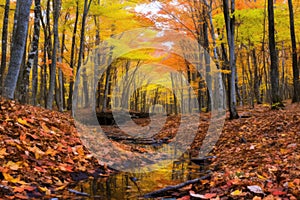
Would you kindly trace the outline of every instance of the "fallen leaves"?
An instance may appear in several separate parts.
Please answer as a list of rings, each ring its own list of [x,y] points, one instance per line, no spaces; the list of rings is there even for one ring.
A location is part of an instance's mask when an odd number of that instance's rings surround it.
[[[232,192],[231,191],[230,195],[235,196],[240,196],[242,194],[242,190],[236,190]]]
[[[61,193],[71,195],[68,191],[70,183],[74,182],[71,175],[75,171],[79,172],[83,170],[95,171],[97,169],[101,169],[102,175],[106,172],[82,145],[78,137],[77,132],[72,119],[69,114],[65,114],[47,110],[42,108],[18,104],[14,101],[5,100],[0,98],[0,180],[0,197],[5,197],[5,199],[21,199],[53,197]]]
[[[22,161],[16,162],[16,163],[11,161],[7,161],[9,162],[3,166],[6,167],[7,167],[12,170],[17,170],[22,167],[22,163],[24,163]]]
[[[207,193],[203,195],[204,194],[197,194],[193,191],[191,191],[193,190],[189,191],[190,196],[194,198],[203,199],[212,199],[218,196],[217,195],[216,193]]]
[[[254,186],[247,186],[248,189],[252,192],[256,194],[264,194],[264,193],[261,187],[256,185],[252,185]]]
[[[240,198],[261,200],[280,199],[293,199],[300,196],[300,166],[300,107],[294,107],[291,110],[288,105],[285,110],[280,111],[272,111],[267,108],[258,105],[255,109],[249,111],[251,118],[242,118],[235,120],[225,122],[222,135],[211,154],[217,157],[209,168],[214,172],[210,184],[206,185],[195,184],[194,191],[203,194],[218,191],[217,194],[222,198],[230,197],[236,199]],[[198,144],[201,142],[197,141],[194,143]],[[245,142],[240,139],[243,137]]]
[[[181,200],[187,200],[191,198],[210,199],[220,199],[224,198],[241,199],[241,198],[258,200],[285,199],[295,199],[300,196],[300,109],[280,111],[270,111],[262,106],[250,111],[251,118],[242,118],[225,123],[224,129],[219,141],[212,152],[216,157],[210,167],[213,172],[212,178],[194,185],[181,196]],[[72,182],[95,175],[107,176],[106,172],[110,170],[106,167],[101,167],[81,143],[71,118],[68,114],[63,114],[36,107],[20,105],[12,101],[0,100],[0,113],[0,196],[5,196],[5,199],[28,199],[30,195],[34,198],[41,198],[47,196],[52,197],[59,194],[70,195],[79,195],[82,193],[69,188]],[[179,120],[173,117],[162,131],[162,135],[155,135],[156,139],[166,138],[170,140],[174,134],[174,123],[178,124]],[[199,134],[194,142],[191,152],[197,155],[197,149],[201,144],[203,137],[202,133],[205,132],[209,121],[203,119],[199,127]],[[131,146],[120,143],[118,147],[142,153],[150,150],[143,148],[128,148]],[[107,151],[107,161],[117,156]],[[97,171],[100,167],[102,171]],[[85,196],[86,192],[81,194]]]
[[[11,183],[17,183],[23,185],[27,184],[26,182],[22,181],[21,180],[21,176],[19,175],[15,178],[9,174],[7,173],[2,173],[3,176],[5,180]]]

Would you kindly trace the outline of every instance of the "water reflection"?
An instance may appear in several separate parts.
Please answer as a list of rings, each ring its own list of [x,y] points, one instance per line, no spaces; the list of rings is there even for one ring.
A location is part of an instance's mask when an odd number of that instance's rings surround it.
[[[123,172],[112,175],[108,177],[104,177],[97,179],[89,179],[89,180],[80,182],[76,188],[76,190],[90,194],[91,198],[86,198],[84,199],[118,200],[124,200],[143,199],[144,194],[163,188],[170,185],[174,185],[202,176],[207,167],[201,167],[194,164],[188,159],[184,159],[175,161],[171,164],[159,170],[146,173],[135,173]]]

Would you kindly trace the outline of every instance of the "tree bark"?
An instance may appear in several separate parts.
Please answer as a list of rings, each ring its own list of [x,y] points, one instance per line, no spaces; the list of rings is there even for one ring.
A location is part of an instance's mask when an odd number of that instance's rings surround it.
[[[269,32],[269,46],[271,62],[270,72],[271,80],[271,96],[272,108],[282,107],[282,102],[281,98],[279,94],[279,77],[278,62],[278,58],[276,50],[275,32],[274,23],[274,13],[273,0],[268,0],[268,18],[269,28],[268,26]]]
[[[43,29],[44,36],[43,49],[44,52],[43,57],[43,63],[41,71],[40,70],[41,83],[39,89],[40,87],[40,95],[38,99],[38,102],[40,102],[40,105],[43,101],[43,104],[46,108],[47,100],[47,65],[47,54],[48,56],[51,55],[47,52],[49,52],[48,48],[49,49],[51,45],[50,42],[51,41],[49,38],[46,25],[43,20],[43,18],[41,18],[41,22]],[[47,13],[49,13],[48,10],[50,9],[48,5],[47,8]],[[47,0],[49,1],[51,0]]]
[[[75,49],[76,37],[78,24],[79,12],[79,8],[78,1],[76,1],[76,13],[73,32],[72,39],[71,50],[70,67],[72,69],[74,74],[74,67],[75,63],[74,59],[75,55]],[[68,100],[67,105],[68,103],[67,109],[70,110],[72,109],[72,103],[73,89],[75,76],[74,78],[70,80],[69,89],[69,93]]]
[[[61,87],[60,90],[61,92],[60,96],[61,94],[62,104],[63,104],[62,106],[64,110],[66,107],[66,103],[65,94],[66,90],[65,85],[65,78],[66,77],[62,76],[62,80],[60,82]],[[61,57],[61,63],[63,63],[64,57],[65,45],[66,35],[65,31],[67,30],[64,29],[62,37],[61,48],[61,54],[60,59]],[[69,14],[68,12],[65,17],[65,24],[67,23]],[[62,74],[63,76],[63,73]]]
[[[81,66],[82,62],[84,47],[85,31],[86,20],[90,7],[92,0],[85,0],[84,3],[84,11],[82,19],[81,31],[80,38],[80,44],[79,55],[78,59],[77,70],[75,71],[77,71],[76,75],[77,74]]]
[[[175,75],[171,72],[170,71],[170,76],[172,84],[172,90],[174,102],[174,111],[176,116],[178,114],[177,99],[175,92],[176,88],[175,86],[175,82],[174,78],[175,80]],[[184,111],[182,110],[181,112],[183,113]],[[173,112],[172,109],[171,112]],[[183,105],[185,104],[181,104]],[[183,106],[182,107],[183,110]],[[182,99],[183,101],[183,98]]]
[[[76,74],[76,76],[75,80],[77,81],[81,80],[79,78],[80,74],[78,73],[80,69],[82,62],[84,50],[85,31],[86,20],[90,7],[92,0],[85,0],[84,3],[84,9],[82,19],[81,29],[80,40],[80,44],[78,58]],[[78,91],[78,89],[76,84],[74,89],[75,95]],[[72,97],[72,104],[74,103]],[[75,104],[77,103],[76,101]]]
[[[261,104],[262,102],[260,96],[260,91],[261,77],[259,75],[259,70],[257,60],[255,48],[253,48],[252,51],[253,62],[254,70],[254,93],[256,101],[257,104]]]
[[[3,77],[6,69],[6,65],[7,47],[8,29],[9,12],[10,8],[10,0],[6,0],[4,15],[3,21],[2,36],[2,52],[1,57],[0,74],[0,93],[2,93],[2,91]]]
[[[56,104],[58,108],[58,109],[61,113],[64,109],[63,104],[63,84],[64,86],[63,79],[63,73],[61,67],[59,67],[58,70],[57,80],[58,80],[56,84],[55,85],[55,98]],[[57,58],[58,62],[62,64],[62,53],[61,55],[57,56]],[[58,41],[57,47],[57,51],[61,50],[60,49],[60,46]]]
[[[292,102],[300,102],[300,88],[299,75],[299,71],[297,61],[297,54],[296,39],[295,34],[294,17],[292,0],[288,0],[289,10],[290,27],[290,31],[292,46],[292,58],[293,76],[293,80],[294,92],[292,100]]]
[[[15,91],[21,64],[22,63],[25,47],[25,45],[27,37],[28,25],[29,21],[30,7],[32,3],[32,0],[19,0],[20,6],[20,11],[17,22],[16,32],[14,40],[14,42],[11,53],[11,57],[9,66],[8,73],[5,80],[3,91],[3,96],[7,98],[12,99],[14,98],[14,91]]]
[[[11,37],[11,41],[10,52],[12,52],[14,41],[16,35],[17,25],[18,20],[20,11],[20,2],[22,2],[17,0],[15,11],[14,16],[13,32]]]
[[[56,75],[57,55],[57,51],[59,43],[58,26],[59,17],[61,5],[61,1],[59,0],[53,0],[53,8],[54,12],[53,15],[54,23],[53,28],[54,42],[52,52],[52,58],[50,74],[49,92],[48,92],[46,108],[52,110],[53,102],[54,98],[54,94],[56,79]]]
[[[28,96],[29,80],[30,72],[32,68],[35,63],[35,60],[38,55],[38,50],[40,31],[40,23],[41,11],[40,0],[35,0],[35,7],[34,11],[35,15],[34,20],[34,30],[33,37],[29,54],[28,55],[28,60],[26,64],[26,68],[23,72],[22,78],[19,91],[20,91],[20,94],[19,99],[21,103],[26,103],[28,100]]]
[[[229,89],[230,87],[230,100],[229,105],[230,115],[230,119],[235,119],[239,118],[239,116],[236,107],[237,102],[236,99],[236,90],[235,86],[236,76],[236,71],[235,50],[235,43],[234,39],[235,27],[234,22],[235,24],[235,18],[234,14],[235,10],[235,0],[231,0],[231,7],[230,14],[232,15],[230,18],[229,11],[229,7],[228,0],[223,0],[223,9],[226,28],[227,37],[229,49],[229,63],[231,71],[230,82]]]

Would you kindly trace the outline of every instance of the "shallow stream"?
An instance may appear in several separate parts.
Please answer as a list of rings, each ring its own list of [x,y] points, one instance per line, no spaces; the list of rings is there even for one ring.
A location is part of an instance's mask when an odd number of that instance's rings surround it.
[[[145,173],[138,173],[120,172],[107,177],[103,177],[98,179],[92,179],[85,181],[80,182],[76,189],[77,190],[88,194],[91,196],[88,198],[84,198],[82,199],[124,200],[145,199],[143,196],[146,194],[171,185],[175,185],[192,179],[198,178],[204,175],[205,168],[194,164],[187,159],[180,161],[175,161],[169,165],[160,169],[159,170]],[[171,199],[175,196],[180,196],[180,194],[174,194],[175,195],[162,196],[162,199]]]

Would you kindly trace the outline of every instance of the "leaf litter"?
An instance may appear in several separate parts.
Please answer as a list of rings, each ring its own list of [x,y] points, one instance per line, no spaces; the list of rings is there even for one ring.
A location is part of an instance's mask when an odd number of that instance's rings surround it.
[[[284,110],[274,111],[270,110],[269,106],[258,105],[253,109],[244,109],[239,112],[246,112],[248,117],[230,121],[226,120],[221,137],[210,154],[215,157],[209,167],[212,172],[211,179],[191,185],[192,187],[173,194],[175,199],[191,199],[197,197],[207,199],[296,199],[300,197],[300,104],[288,104]],[[111,172],[106,165],[101,165],[82,144],[70,114],[51,111],[38,107],[18,104],[14,101],[1,99],[0,112],[0,196],[9,199],[24,199],[60,197],[66,198],[85,193],[73,189],[78,181],[91,177],[108,176]],[[198,133],[191,147],[191,155],[196,156],[207,129],[209,114],[205,114],[199,126]],[[168,141],[174,134],[180,120],[173,118],[159,135],[152,136],[157,140],[162,139]],[[133,148],[123,143],[118,147],[132,151],[150,151],[139,147]],[[114,131],[107,127],[107,131]],[[112,158],[111,154],[107,159]]]

